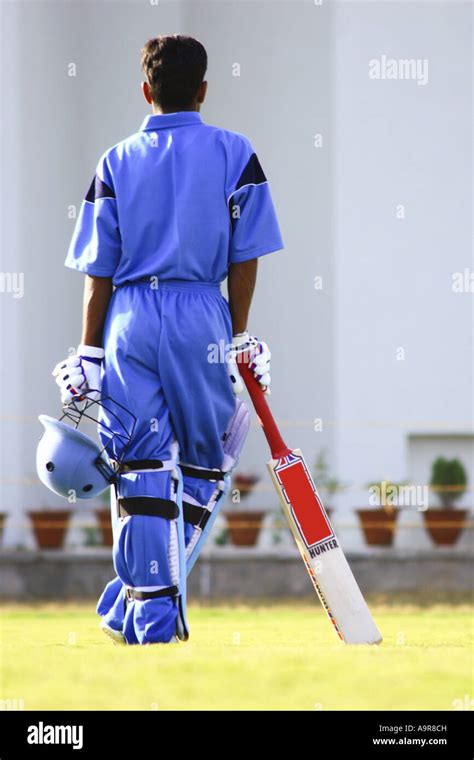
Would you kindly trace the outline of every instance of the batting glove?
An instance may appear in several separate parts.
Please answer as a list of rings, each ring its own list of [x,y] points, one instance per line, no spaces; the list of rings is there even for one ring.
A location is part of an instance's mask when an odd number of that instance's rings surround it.
[[[93,400],[100,398],[101,382],[101,365],[105,349],[91,346],[79,345],[76,355],[71,356],[57,364],[52,373],[60,389],[61,401],[63,405],[68,405],[73,401],[85,401],[85,393],[88,399]]]
[[[236,394],[240,393],[243,389],[244,385],[238,370],[238,364],[244,361],[248,363],[248,365],[254,376],[260,384],[264,393],[269,395],[271,379],[270,372],[270,365],[271,353],[267,344],[252,335],[251,337],[247,331],[233,336],[232,345],[229,358],[229,373],[233,388]]]

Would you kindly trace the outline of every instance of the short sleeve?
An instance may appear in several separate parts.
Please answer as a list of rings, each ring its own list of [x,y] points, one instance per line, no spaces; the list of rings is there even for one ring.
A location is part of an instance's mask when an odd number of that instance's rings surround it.
[[[230,174],[231,178],[228,199],[228,206],[232,231],[229,250],[229,263],[236,263],[248,260],[279,250],[284,247],[275,210],[267,180],[257,156],[248,140],[241,135],[238,147],[232,154],[233,163]]]
[[[106,155],[100,161],[88,192],[83,202],[65,262],[66,266],[87,274],[100,277],[112,277],[117,269],[121,254],[121,241],[117,211],[117,206],[112,177],[107,161]]]

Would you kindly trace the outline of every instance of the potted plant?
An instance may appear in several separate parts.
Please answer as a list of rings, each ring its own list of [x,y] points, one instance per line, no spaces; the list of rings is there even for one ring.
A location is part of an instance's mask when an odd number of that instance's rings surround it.
[[[370,495],[369,499],[374,498],[376,504],[374,508],[362,508],[356,510],[367,544],[373,546],[391,546],[393,543],[398,514],[397,506],[398,489],[402,484],[397,484],[385,479],[384,481],[372,483],[368,486]]]
[[[229,539],[234,546],[255,546],[257,542],[265,515],[265,511],[260,510],[240,509],[232,509],[224,513],[226,518]],[[251,494],[260,478],[257,475],[236,473],[232,481],[233,490],[232,499],[233,503],[239,504]]]
[[[455,503],[465,493],[467,484],[467,476],[465,468],[459,459],[448,460],[440,456],[433,462],[430,484],[442,505],[434,511],[429,509],[423,513],[425,525],[428,532],[435,544],[440,545],[454,545],[458,540],[465,525],[469,509],[455,509]]]
[[[72,513],[72,509],[61,509],[41,508],[43,509],[32,510],[27,513],[31,521],[34,534],[39,548],[52,549],[58,549],[62,547],[70,521]]]

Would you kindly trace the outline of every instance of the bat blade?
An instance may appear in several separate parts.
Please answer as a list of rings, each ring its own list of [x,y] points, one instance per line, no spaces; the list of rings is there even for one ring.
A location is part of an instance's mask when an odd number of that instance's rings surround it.
[[[290,450],[283,439],[260,386],[246,362],[238,366],[253,403],[261,426],[269,445],[272,456],[268,466],[273,481],[280,498],[281,505],[314,587],[339,638],[347,644],[377,644],[382,641],[382,637],[372,617],[339,543],[302,454],[299,449]]]
[[[346,559],[318,493],[300,449],[295,449],[276,459],[271,459],[267,465],[294,538],[316,591],[329,618],[339,638],[347,644],[379,644],[382,638]]]

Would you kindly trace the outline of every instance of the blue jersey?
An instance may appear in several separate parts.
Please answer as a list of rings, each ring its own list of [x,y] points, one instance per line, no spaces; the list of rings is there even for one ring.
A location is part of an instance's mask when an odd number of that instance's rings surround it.
[[[115,286],[155,274],[160,279],[220,282],[227,276],[229,264],[248,260],[284,248],[267,180],[249,140],[243,135],[203,123],[199,112],[183,111],[175,113],[148,116],[139,131],[107,151],[100,160],[94,179],[83,203],[66,260],[66,266],[94,276],[112,278]]]

